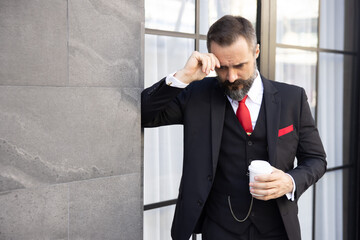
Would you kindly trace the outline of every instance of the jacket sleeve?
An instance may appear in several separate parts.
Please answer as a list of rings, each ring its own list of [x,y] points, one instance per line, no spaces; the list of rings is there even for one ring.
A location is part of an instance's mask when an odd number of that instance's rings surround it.
[[[187,93],[187,89],[172,87],[167,85],[164,78],[150,87],[144,90],[141,94],[141,121],[142,127],[156,127],[165,125],[176,124],[183,124],[183,107],[186,100]]]
[[[298,163],[297,167],[288,172],[293,178],[296,184],[295,198],[298,199],[301,195],[308,188],[322,177],[326,171],[327,162],[326,161],[326,156],[317,128],[315,127],[315,123],[311,113],[309,105],[307,101],[307,97],[304,90],[302,88],[301,101],[300,120],[299,137],[299,141],[296,154],[297,159]]]

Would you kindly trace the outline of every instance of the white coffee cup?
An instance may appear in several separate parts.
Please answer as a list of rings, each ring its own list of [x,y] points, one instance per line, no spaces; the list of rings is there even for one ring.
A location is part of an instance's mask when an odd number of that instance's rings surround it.
[[[249,181],[251,182],[255,182],[254,177],[259,175],[268,174],[272,173],[272,168],[268,161],[260,160],[253,160],[249,166],[248,168],[249,172]],[[252,195],[257,196],[262,196],[264,195],[253,194],[252,192]],[[251,190],[251,187],[250,188]]]

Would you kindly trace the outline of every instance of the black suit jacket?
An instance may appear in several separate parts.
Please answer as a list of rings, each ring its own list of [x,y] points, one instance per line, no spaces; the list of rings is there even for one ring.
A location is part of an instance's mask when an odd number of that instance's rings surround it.
[[[194,82],[184,89],[167,86],[164,79],[142,92],[142,127],[153,127],[172,124],[184,124],[184,146],[183,173],[180,185],[178,198],[172,228],[172,237],[176,240],[188,240],[192,232],[198,231],[195,227],[198,222],[210,191],[217,166],[225,114],[225,106],[227,99],[216,78],[207,78]],[[263,101],[265,102],[269,161],[271,165],[288,173],[292,176],[296,184],[295,201],[289,201],[285,196],[277,199],[277,202],[289,239],[294,240],[301,239],[298,217],[297,201],[303,192],[320,178],[326,171],[325,153],[316,127],[310,111],[305,92],[302,88],[268,80],[262,77],[264,89]],[[294,169],[294,160],[296,156],[298,164]]]

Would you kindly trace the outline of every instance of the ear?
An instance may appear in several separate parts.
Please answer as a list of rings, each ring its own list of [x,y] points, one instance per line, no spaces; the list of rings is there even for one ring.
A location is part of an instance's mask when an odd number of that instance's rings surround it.
[[[260,51],[260,45],[258,44],[257,43],[256,48],[255,54],[256,60],[258,58]]]

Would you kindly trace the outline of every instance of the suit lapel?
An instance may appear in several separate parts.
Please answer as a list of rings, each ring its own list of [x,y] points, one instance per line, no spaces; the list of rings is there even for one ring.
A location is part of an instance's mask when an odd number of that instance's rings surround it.
[[[277,89],[273,85],[270,80],[268,80],[262,77],[264,89],[264,97],[266,113],[267,138],[268,146],[269,161],[271,165],[276,167],[276,149],[278,138],[278,132],[280,119],[281,105],[281,99],[278,93],[277,95]]]
[[[213,176],[215,176],[215,173],[218,161],[219,154],[222,136],[224,121],[225,115],[225,111],[226,99],[222,90],[218,84],[217,84],[215,88],[213,89],[211,97],[211,122],[212,144],[212,160]]]

